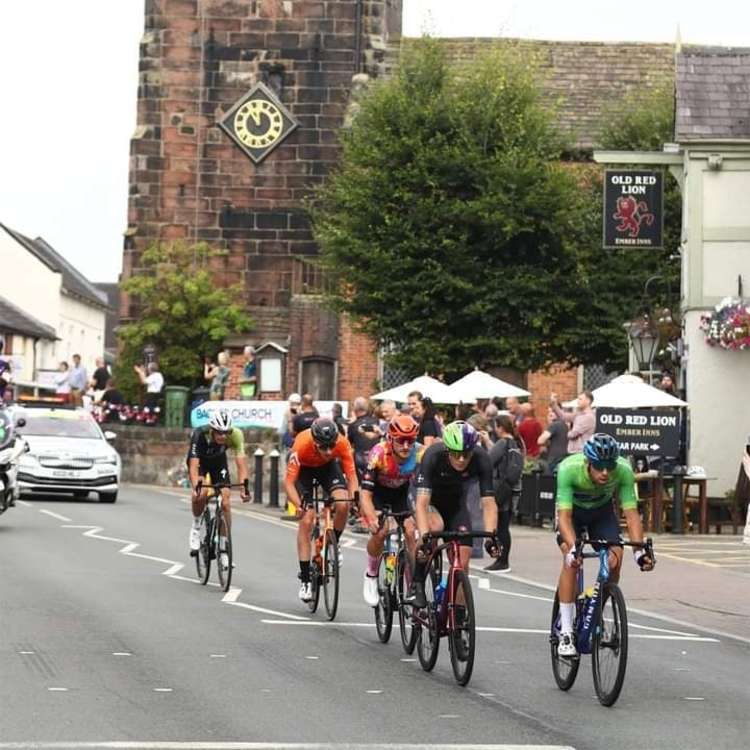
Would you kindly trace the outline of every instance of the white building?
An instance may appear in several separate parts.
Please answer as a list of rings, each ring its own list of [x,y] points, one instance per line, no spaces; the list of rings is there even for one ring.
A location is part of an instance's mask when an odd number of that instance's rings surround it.
[[[15,381],[37,382],[45,370],[55,370],[61,360],[70,362],[73,354],[80,354],[84,366],[92,374],[95,358],[103,355],[107,296],[99,291],[76,269],[41,238],[33,240],[0,223],[0,336],[5,342],[4,356],[12,360],[14,367],[13,377]]]

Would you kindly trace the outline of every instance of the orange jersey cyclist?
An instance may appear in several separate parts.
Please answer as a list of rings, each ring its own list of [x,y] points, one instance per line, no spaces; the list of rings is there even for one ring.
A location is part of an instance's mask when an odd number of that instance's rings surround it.
[[[310,559],[311,547],[310,536],[315,516],[313,509],[303,509],[303,498],[312,497],[313,481],[317,480],[324,492],[333,500],[350,500],[359,489],[351,446],[348,440],[340,434],[335,423],[331,419],[317,418],[309,428],[297,435],[291,448],[286,473],[285,487],[288,500],[296,507],[300,519],[297,537],[297,547],[300,571],[300,582],[299,599],[306,602],[311,600],[310,569]],[[347,502],[336,503],[334,514],[334,528],[338,540],[346,525],[348,510]]]
[[[467,491],[472,481],[478,480],[481,499],[485,531],[494,533],[497,525],[497,508],[494,497],[491,461],[487,452],[479,443],[479,435],[473,426],[463,421],[455,421],[445,428],[441,442],[436,442],[427,448],[422,458],[416,481],[416,521],[420,537],[428,532],[472,530],[470,513],[467,503]],[[424,586],[428,551],[423,542],[417,551],[413,590],[413,602],[416,607],[426,607]],[[461,542],[461,564],[468,574],[472,542],[469,537]],[[496,539],[490,538],[485,541],[485,549],[494,557],[498,556],[499,551]]]
[[[388,508],[395,514],[410,511],[408,495],[424,449],[416,442],[419,426],[413,418],[407,415],[397,415],[387,424],[386,438],[371,448],[363,475],[360,496],[360,511],[371,534],[367,547],[367,565],[364,576],[363,596],[369,606],[376,607],[379,600],[377,579],[379,560],[386,534],[395,526],[395,522],[379,525],[378,512]],[[410,558],[414,558],[415,541],[414,536],[415,524],[411,518],[407,518],[404,523],[406,543]]]

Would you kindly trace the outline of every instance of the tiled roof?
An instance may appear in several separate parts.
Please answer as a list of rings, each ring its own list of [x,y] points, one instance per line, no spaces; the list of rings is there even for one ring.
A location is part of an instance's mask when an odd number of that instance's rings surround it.
[[[57,336],[54,328],[40,321],[25,312],[0,295],[0,330],[5,332],[19,334],[36,338],[42,338],[56,341]]]
[[[1,223],[0,227],[4,230],[52,270],[62,274],[62,286],[68,292],[82,298],[90,303],[104,307],[108,305],[106,294],[98,290],[71,264],[64,258],[41,237],[32,240],[21,233]]]
[[[539,69],[545,99],[557,107],[557,121],[563,130],[571,135],[577,148],[591,148],[597,144],[605,110],[616,109],[619,102],[624,106],[627,95],[644,88],[671,88],[674,84],[674,45],[667,44],[551,41],[487,38],[465,39],[440,39],[450,58],[456,65],[470,65],[482,52],[512,44],[528,54],[529,62]],[[407,45],[415,40],[406,39],[402,42]]]
[[[677,73],[676,88],[676,141],[700,139],[733,139],[750,138],[750,49],[746,48],[691,48],[678,55],[676,66]]]

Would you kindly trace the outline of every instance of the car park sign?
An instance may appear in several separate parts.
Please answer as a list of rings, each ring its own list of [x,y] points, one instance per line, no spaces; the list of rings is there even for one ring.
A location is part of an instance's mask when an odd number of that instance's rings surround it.
[[[623,454],[630,455],[649,455],[667,457],[675,457],[679,455],[681,413],[674,409],[644,409],[640,410],[618,409],[600,407],[596,409],[596,431],[608,434],[616,439]]]

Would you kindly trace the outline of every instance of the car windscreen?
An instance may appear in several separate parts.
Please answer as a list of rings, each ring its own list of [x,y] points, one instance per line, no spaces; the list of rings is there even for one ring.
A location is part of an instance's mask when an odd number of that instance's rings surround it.
[[[35,436],[77,438],[100,439],[101,435],[95,422],[89,418],[63,418],[51,416],[35,415],[25,412],[26,424],[22,431],[22,435]]]

